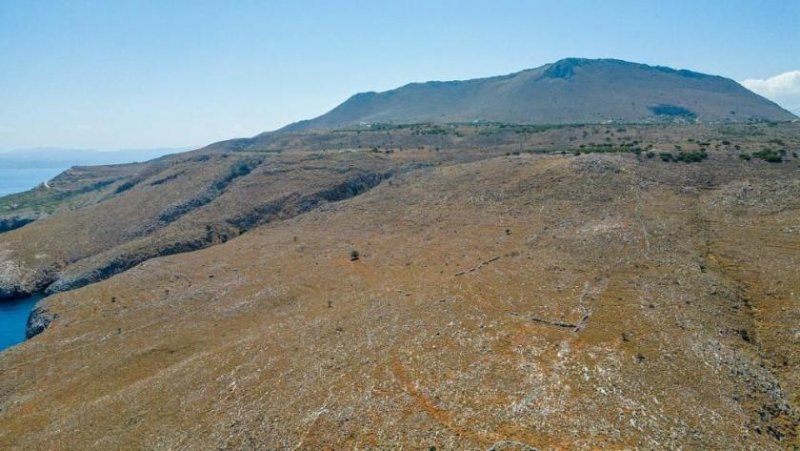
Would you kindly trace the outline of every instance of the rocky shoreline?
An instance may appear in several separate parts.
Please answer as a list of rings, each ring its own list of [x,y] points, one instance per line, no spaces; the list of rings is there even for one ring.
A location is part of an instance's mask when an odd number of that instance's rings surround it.
[[[29,315],[26,324],[26,329],[25,336],[26,340],[32,338],[41,333],[57,318],[57,314],[51,314],[45,307],[41,305],[44,298],[38,301],[36,305]]]
[[[44,296],[41,292],[33,295],[0,300],[0,352],[21,343],[45,330],[56,316],[49,313],[42,302]]]
[[[0,218],[0,233],[2,233],[17,229],[33,222],[38,218],[30,216],[11,216],[13,217]]]

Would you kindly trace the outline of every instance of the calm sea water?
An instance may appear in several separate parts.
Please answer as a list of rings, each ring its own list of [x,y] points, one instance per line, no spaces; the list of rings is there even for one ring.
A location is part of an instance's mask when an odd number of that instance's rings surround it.
[[[27,319],[37,301],[41,299],[42,295],[28,297],[12,300],[0,300],[0,351],[19,343],[25,340],[25,334]]]
[[[104,152],[87,150],[53,149],[39,149],[17,150],[6,152],[0,152],[0,196],[31,189],[43,182],[50,180],[62,172],[73,166],[100,165],[127,163],[138,161],[145,161],[177,151],[186,150],[190,148],[126,150]]]
[[[69,165],[56,165],[40,167],[22,167],[18,166],[12,167],[7,167],[11,165],[0,163],[0,196],[28,190],[35,187],[43,182],[53,178],[70,167]]]
[[[39,295],[13,300],[0,300],[0,351],[19,343],[25,340],[25,330],[28,317],[35,304],[42,296]],[[19,165],[14,167],[4,167],[0,162],[0,196],[25,191],[34,187],[45,181],[49,180],[70,167],[68,165],[41,165],[45,167],[27,167]]]
[[[148,160],[170,152],[170,149],[121,152],[95,153],[90,153],[72,158],[53,158],[41,152],[30,152],[30,157],[21,161],[15,161],[8,159],[8,154],[0,154],[0,197],[10,194],[26,191],[33,188],[46,181],[50,180],[74,165],[95,164],[109,164]],[[42,296],[39,295],[15,300],[0,300],[0,351],[25,340],[25,330],[28,317],[35,304]]]

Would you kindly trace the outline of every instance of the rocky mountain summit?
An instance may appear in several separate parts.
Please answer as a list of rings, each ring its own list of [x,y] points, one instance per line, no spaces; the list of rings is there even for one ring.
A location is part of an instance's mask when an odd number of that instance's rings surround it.
[[[329,129],[376,123],[403,124],[424,122],[449,123],[482,121],[524,124],[681,122],[726,122],[785,121],[797,119],[793,114],[727,78],[683,70],[627,62],[622,60],[568,58],[536,68],[502,76],[460,81],[414,83],[386,92],[369,92],[357,94],[323,116],[289,125],[286,130]]]

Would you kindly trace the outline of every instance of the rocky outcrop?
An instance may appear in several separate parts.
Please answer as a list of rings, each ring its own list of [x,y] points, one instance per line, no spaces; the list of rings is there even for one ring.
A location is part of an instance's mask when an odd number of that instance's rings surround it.
[[[36,306],[29,316],[26,326],[26,339],[29,339],[43,332],[51,323],[51,322],[57,318],[57,314],[52,314],[45,308],[39,304]]]
[[[238,217],[227,220],[225,225],[207,225],[204,232],[199,232],[179,240],[165,241],[157,247],[132,248],[121,252],[113,251],[106,255],[98,255],[98,262],[87,269],[58,279],[47,288],[46,293],[51,294],[72,290],[103,280],[127,270],[149,259],[194,251],[227,241],[253,228],[277,219],[287,219],[310,211],[326,203],[345,200],[362,194],[394,175],[396,171],[391,170],[383,172],[364,172],[353,176],[340,183],[326,189],[304,196],[291,194],[269,202],[257,207]],[[413,165],[409,170],[419,168]]]
[[[22,271],[19,265],[17,264],[8,257],[7,253],[0,252],[0,299],[16,298],[26,294],[21,291],[20,282]]]
[[[6,250],[0,249],[0,300],[17,298],[31,295],[35,293],[42,292],[56,277],[57,268],[55,266],[45,265],[43,267],[31,269],[26,267],[14,258],[12,253]]]
[[[253,209],[245,214],[227,221],[230,224],[238,228],[241,234],[259,225],[267,223],[277,218],[284,219],[307,212],[326,202],[335,202],[348,199],[359,195],[373,188],[384,180],[393,176],[396,172],[391,170],[384,172],[365,172],[351,177],[344,181],[329,188],[304,196],[291,195],[272,201]]]
[[[45,291],[48,295],[80,288],[87,285],[101,281],[127,270],[149,259],[166,256],[203,249],[212,245],[224,242],[236,235],[236,231],[207,226],[204,233],[174,241],[168,242],[159,247],[134,248],[128,251],[118,252],[111,251],[108,255],[99,255],[97,264],[91,265],[89,269],[67,276],[63,276],[52,283]]]
[[[171,206],[159,215],[158,220],[161,225],[165,225],[173,222],[185,215],[212,202],[222,194],[226,188],[238,178],[243,177],[251,173],[253,169],[263,162],[263,158],[253,158],[238,161],[232,165],[227,173],[213,182],[205,191],[190,199],[178,204]]]
[[[10,217],[0,218],[0,233],[7,232],[24,226],[35,221],[37,218],[29,216],[12,216]]]

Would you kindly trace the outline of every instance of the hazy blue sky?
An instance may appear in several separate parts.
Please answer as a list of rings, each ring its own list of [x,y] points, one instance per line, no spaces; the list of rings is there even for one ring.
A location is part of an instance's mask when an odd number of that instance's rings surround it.
[[[800,69],[800,0],[772,1],[485,1],[289,1],[80,1],[0,0],[0,149],[41,146],[105,148],[130,148],[198,145],[222,139],[250,135],[324,113],[357,91],[385,90],[413,81],[469,78],[507,73],[548,63],[567,56],[610,57],[719,74],[739,80],[761,80]]]

